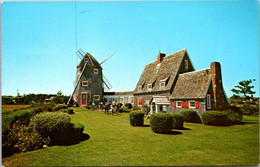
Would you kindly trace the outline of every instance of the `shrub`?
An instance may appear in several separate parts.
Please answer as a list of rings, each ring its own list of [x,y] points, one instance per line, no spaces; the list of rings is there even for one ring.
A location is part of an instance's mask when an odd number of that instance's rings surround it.
[[[230,108],[224,111],[228,116],[228,118],[231,122],[231,124],[239,124],[241,123],[243,118],[241,109],[240,108],[235,106],[231,106]]]
[[[140,111],[131,111],[129,115],[130,123],[132,126],[142,126],[144,122],[143,116],[144,118],[144,112]]]
[[[131,109],[136,110],[141,110],[141,107],[137,106],[135,106]]]
[[[67,109],[67,105],[63,104],[60,104],[56,105],[53,109],[54,111],[58,111],[62,109]]]
[[[69,109],[71,108],[67,109],[61,109],[62,112],[69,114],[75,114],[73,110],[74,109]]]
[[[184,121],[186,122],[197,123],[201,123],[201,120],[199,116],[195,110],[189,109],[185,109],[180,112],[184,117]]]
[[[86,109],[91,109],[91,107],[92,106],[88,105],[87,104]]]
[[[250,105],[246,104],[242,106],[241,109],[243,114],[246,115],[258,115],[259,113],[259,105]]]
[[[226,126],[231,124],[231,122],[228,118],[228,117],[227,113],[219,111],[205,111],[207,112],[203,112],[201,115],[202,120],[203,124],[208,125],[209,125]]]
[[[184,118],[182,114],[176,113],[175,113],[171,114],[171,115],[173,119],[173,128],[176,129],[182,129],[183,127]]]
[[[47,113],[42,113],[38,114],[33,117],[32,117],[30,122],[29,127],[32,128],[38,132],[42,137],[47,138],[49,137],[52,143],[55,144],[59,144],[59,139],[62,133],[64,133],[67,128],[69,127],[71,118],[70,117],[69,115],[64,113],[60,113],[54,112],[55,113],[49,112],[45,112]]]
[[[125,103],[125,107],[129,109],[132,108],[132,104],[130,103]]]
[[[167,113],[155,113],[150,116],[150,123],[152,131],[156,133],[170,133],[172,129],[173,124],[173,120],[171,115]]]
[[[36,114],[43,112],[52,112],[55,105],[52,103],[49,103],[45,104],[37,104],[33,105],[33,109],[34,109]]]

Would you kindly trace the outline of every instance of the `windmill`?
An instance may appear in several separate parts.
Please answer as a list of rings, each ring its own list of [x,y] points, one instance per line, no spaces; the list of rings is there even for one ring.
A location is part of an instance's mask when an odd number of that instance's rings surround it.
[[[73,92],[67,104],[68,106],[72,98],[81,106],[87,105],[88,100],[92,100],[96,102],[101,101],[103,96],[104,91],[109,91],[112,87],[112,86],[104,75],[103,76],[102,69],[101,64],[102,64],[115,55],[113,54],[111,55],[100,63],[89,53],[85,53],[81,48],[76,52],[77,55],[81,60],[78,66],[77,65],[76,80],[74,83],[74,88]]]

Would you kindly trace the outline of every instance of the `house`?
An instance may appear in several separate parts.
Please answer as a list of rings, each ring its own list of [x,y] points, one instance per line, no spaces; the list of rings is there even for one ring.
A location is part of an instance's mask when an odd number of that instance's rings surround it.
[[[183,109],[187,109],[188,108],[193,109],[200,113],[207,110],[222,110],[228,107],[229,104],[222,85],[220,62],[212,62],[210,68],[205,70],[195,71],[195,70],[186,48],[181,50],[167,56],[163,53],[159,53],[156,61],[153,62],[146,65],[133,93],[136,106],[144,106],[145,103],[151,107],[151,113],[163,111],[168,112],[179,112]]]
[[[97,103],[104,100],[112,103],[113,101],[123,103],[121,104],[130,103],[136,106],[142,106],[146,105],[150,106],[151,113],[158,112],[179,112],[184,109],[193,109],[200,113],[209,110],[221,110],[226,109],[229,105],[229,103],[222,84],[221,67],[219,62],[212,62],[210,68],[196,71],[186,49],[183,49],[167,56],[163,53],[159,53],[155,61],[147,64],[144,69],[134,90],[135,91],[121,92],[104,92],[104,86],[107,85],[103,78],[102,69],[101,65],[98,62],[91,54],[86,53],[77,67],[76,82],[70,101],[72,97],[80,106],[86,106],[89,100],[93,101]]]

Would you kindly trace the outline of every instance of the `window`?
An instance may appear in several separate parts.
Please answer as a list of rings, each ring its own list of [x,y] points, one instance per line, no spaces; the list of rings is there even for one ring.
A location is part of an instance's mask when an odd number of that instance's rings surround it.
[[[94,74],[98,74],[99,72],[99,70],[98,69],[94,69]]]
[[[207,109],[211,109],[211,101],[210,94],[207,94]]]
[[[176,104],[176,105],[177,108],[181,108],[182,106],[182,102],[181,101],[177,101]]]
[[[100,99],[100,95],[94,95],[94,99],[95,101],[99,101]]]
[[[165,82],[160,82],[160,88],[164,88],[165,86]]]
[[[189,108],[195,108],[195,101],[189,101]]]
[[[138,101],[138,106],[142,106],[143,104],[143,99],[139,98]]]
[[[84,62],[89,62],[89,58],[84,58]]]
[[[185,69],[188,69],[188,60],[185,60]]]
[[[152,84],[148,84],[147,88],[149,92],[151,89],[152,91]]]
[[[89,86],[90,84],[90,82],[88,81],[82,81],[82,86]]]
[[[142,87],[140,86],[138,86],[138,91],[141,91]]]

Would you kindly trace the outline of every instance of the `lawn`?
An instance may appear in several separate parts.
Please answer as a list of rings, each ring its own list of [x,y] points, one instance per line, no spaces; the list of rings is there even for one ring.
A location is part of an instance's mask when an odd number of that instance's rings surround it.
[[[149,126],[149,120],[145,120],[145,126],[141,127],[132,127],[129,123],[129,114],[125,113],[113,116],[107,115],[100,111],[87,111],[81,108],[76,108],[76,114],[72,115],[72,121],[77,121],[83,123],[85,127],[84,133],[88,134],[90,138],[75,145],[67,146],[54,146],[30,152],[14,155],[3,159],[2,162],[4,166],[90,166],[183,166],[206,166],[257,165],[259,164],[259,117],[244,116],[244,124],[227,127],[207,126],[202,124],[184,123],[186,130],[177,130],[170,134],[154,134]]]

